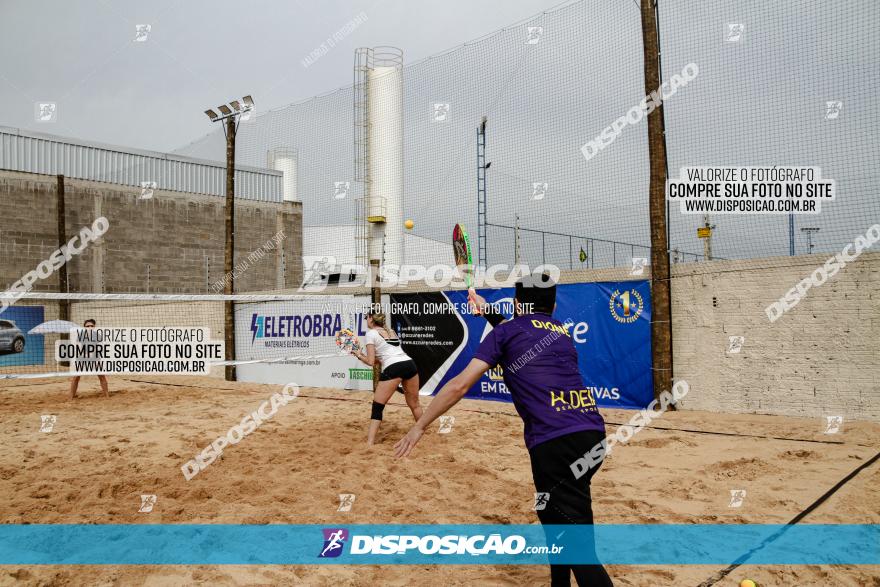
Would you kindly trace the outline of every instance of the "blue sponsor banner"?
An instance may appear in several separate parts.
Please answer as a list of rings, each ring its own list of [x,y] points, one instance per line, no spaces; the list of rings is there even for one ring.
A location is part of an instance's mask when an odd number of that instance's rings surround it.
[[[557,307],[552,316],[564,323],[571,323],[570,332],[579,356],[579,366],[585,385],[591,388],[599,406],[613,408],[644,409],[654,398],[651,364],[651,302],[649,281],[634,281],[568,284],[557,286]],[[458,356],[441,383],[460,373],[471,359],[490,328],[483,318],[460,312],[467,331],[466,348]],[[496,368],[485,375],[468,393],[465,397],[501,401],[511,401],[510,394],[503,382],[502,369]],[[477,290],[488,302],[499,304],[506,315],[512,315],[514,288]],[[444,292],[457,309],[467,306],[467,291]]]
[[[40,334],[27,334],[30,330],[44,322],[44,306],[37,306],[12,305],[0,314],[0,367],[35,365],[44,365],[44,336]],[[16,352],[14,343],[17,338],[23,338],[24,346],[20,352]]]
[[[87,564],[181,565],[214,564],[472,564],[586,564],[661,565],[701,564],[724,565],[736,563],[776,565],[833,564],[880,565],[880,525],[663,525],[659,524],[578,526],[502,525],[203,525],[175,524],[69,525],[0,525],[0,565]]]

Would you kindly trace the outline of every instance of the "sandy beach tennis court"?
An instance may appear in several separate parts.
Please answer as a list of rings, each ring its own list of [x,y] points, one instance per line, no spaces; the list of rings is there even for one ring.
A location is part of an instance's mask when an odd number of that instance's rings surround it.
[[[4,523],[234,523],[239,524],[538,523],[532,508],[534,490],[519,419],[511,405],[466,399],[453,409],[454,423],[451,433],[439,435],[435,424],[408,460],[394,461],[390,447],[408,428],[412,418],[399,395],[387,409],[378,447],[364,445],[371,394],[304,387],[300,396],[189,482],[179,467],[282,387],[275,385],[232,383],[210,378],[110,378],[112,397],[101,397],[96,379],[84,378],[77,401],[68,400],[66,378],[5,382],[0,387],[0,425],[5,434],[0,458],[0,520]],[[593,481],[593,505],[597,523],[786,523],[880,450],[880,424],[847,421],[839,434],[823,434],[823,422],[795,418],[686,412],[667,413],[611,455]],[[0,585],[461,585],[537,585],[549,583],[546,566],[494,566],[26,566],[0,566]],[[880,568],[863,566],[743,566],[717,584],[728,586],[750,577],[760,585],[880,585]],[[880,523],[880,465],[874,464],[859,473],[800,523]],[[640,567],[609,565],[609,571],[618,586],[697,585],[722,568],[712,566]],[[602,410],[609,424],[627,421],[632,411]],[[337,512],[340,492],[357,496],[350,512]],[[139,514],[143,494],[157,496],[152,512]],[[731,490],[746,489],[741,507],[730,508]],[[41,415],[56,415],[51,432],[41,432]]]

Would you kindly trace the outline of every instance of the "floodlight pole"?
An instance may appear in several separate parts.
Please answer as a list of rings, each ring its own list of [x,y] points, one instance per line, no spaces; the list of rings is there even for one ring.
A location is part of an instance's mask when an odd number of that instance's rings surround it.
[[[233,295],[235,291],[233,270],[234,266],[235,216],[234,204],[235,141],[236,131],[236,116],[230,116],[225,120],[226,150],[226,188],[224,274],[226,276],[224,290],[225,295]],[[234,302],[227,299],[224,303],[225,358],[228,362],[234,359],[235,336],[234,311]],[[236,371],[234,365],[225,365],[225,380],[230,381],[236,381]]]
[[[477,205],[478,219],[477,238],[478,244],[477,267],[485,267],[488,265],[487,258],[487,196],[486,173],[486,162],[485,158],[486,146],[486,129],[487,117],[483,116],[480,124],[477,130]]]
[[[710,224],[710,218],[708,214],[703,216],[704,223],[703,228],[708,229],[708,235],[704,239],[704,261],[712,261],[712,246],[711,242],[712,236],[712,230],[715,226]]]
[[[204,111],[211,121],[224,123],[223,127],[226,140],[226,191],[225,214],[224,288],[224,295],[231,296],[235,293],[234,276],[234,238],[235,216],[234,184],[235,162],[235,139],[240,115],[253,111],[254,105],[253,98],[249,95],[241,98],[241,103],[237,100],[217,107],[223,116],[219,116],[211,109]],[[235,342],[234,301],[224,300],[225,361],[233,361],[235,357]],[[232,365],[225,365],[225,379],[234,382],[236,375],[236,368]]]
[[[821,229],[817,227],[804,227],[800,230],[807,235],[808,244],[807,249],[807,254],[811,254],[814,246],[812,242],[812,235]]]

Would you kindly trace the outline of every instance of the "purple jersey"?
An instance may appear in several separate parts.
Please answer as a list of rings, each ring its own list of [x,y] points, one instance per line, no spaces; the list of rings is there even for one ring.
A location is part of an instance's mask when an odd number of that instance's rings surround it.
[[[536,313],[518,317],[495,327],[481,343],[474,357],[487,363],[492,367],[499,365],[503,368],[503,380],[510,391],[515,406],[524,423],[525,443],[528,449],[557,437],[583,430],[604,430],[604,421],[598,410],[591,390],[585,387],[579,370],[577,353],[567,328],[547,314]]]

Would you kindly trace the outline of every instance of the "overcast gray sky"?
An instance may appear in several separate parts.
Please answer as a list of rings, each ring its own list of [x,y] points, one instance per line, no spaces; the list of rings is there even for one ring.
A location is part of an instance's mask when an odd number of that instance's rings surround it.
[[[408,0],[258,0],[254,1],[94,0],[62,1],[0,0],[0,100],[2,125],[145,149],[172,151],[212,130],[202,110],[249,93],[254,96],[259,110],[275,108],[352,83],[353,50],[359,46],[393,45],[403,48],[407,64],[481,36],[559,4],[560,0],[445,0],[442,4]],[[368,19],[312,65],[304,67],[301,60],[362,11]],[[34,103],[38,101],[58,103],[58,120],[54,124],[35,121]],[[134,42],[137,24],[152,25],[146,42]]]

